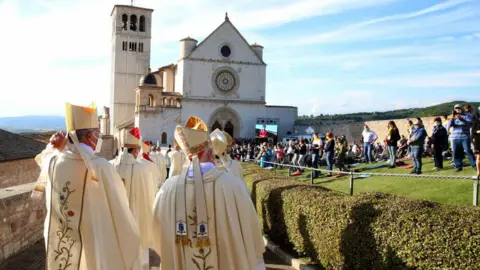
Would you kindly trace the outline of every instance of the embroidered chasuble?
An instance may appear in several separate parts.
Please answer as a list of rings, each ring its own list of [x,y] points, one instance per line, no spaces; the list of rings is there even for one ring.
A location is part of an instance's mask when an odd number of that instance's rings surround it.
[[[130,153],[126,153],[124,158],[117,158],[114,163],[115,170],[123,177],[129,205],[131,211],[137,224],[140,234],[142,248],[146,248],[150,247],[151,237],[151,224],[153,203],[157,189],[157,186],[153,184],[155,181],[148,168],[146,165],[139,162]]]
[[[96,180],[93,180],[81,157],[73,146],[73,150],[69,150],[49,156],[47,162],[42,162],[46,167],[46,197],[47,215],[44,228],[44,236],[46,248],[47,270],[76,270],[80,269],[97,270],[126,270],[137,269],[134,265],[139,255],[140,245],[139,232],[132,214],[130,213],[125,189],[121,180],[111,164],[103,158],[96,156],[91,149],[88,153],[96,173]]]
[[[208,227],[211,246],[200,248],[196,248],[197,224],[197,215],[195,207],[195,187],[193,178],[188,177],[185,187],[187,236],[189,242],[185,245],[176,243],[175,225],[176,215],[176,186],[180,176],[175,176],[166,181],[157,194],[154,205],[153,232],[154,248],[161,258],[161,270],[183,270],[200,269],[204,270],[255,269],[264,269],[263,260],[264,244],[256,212],[243,182],[232,175],[216,169],[212,163],[212,168],[203,174],[203,178],[207,213],[208,213]]]

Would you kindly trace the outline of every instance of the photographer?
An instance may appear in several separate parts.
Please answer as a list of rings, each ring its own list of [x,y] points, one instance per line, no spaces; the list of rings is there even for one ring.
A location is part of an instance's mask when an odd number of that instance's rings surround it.
[[[452,119],[449,121],[447,130],[451,130],[449,129],[452,128],[451,137],[450,135],[453,152],[455,167],[457,172],[462,171],[463,169],[463,163],[464,151],[467,155],[470,163],[472,167],[476,170],[476,161],[471,148],[470,131],[472,124],[472,114],[465,113],[461,105],[457,104],[452,112]]]

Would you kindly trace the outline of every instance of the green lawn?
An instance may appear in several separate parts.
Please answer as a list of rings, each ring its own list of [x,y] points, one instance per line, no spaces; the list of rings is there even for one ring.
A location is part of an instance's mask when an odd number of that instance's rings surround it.
[[[354,184],[354,194],[365,192],[379,192],[393,194],[410,198],[427,200],[445,204],[466,205],[472,205],[473,195],[473,182],[472,180],[420,178],[400,178],[388,177],[373,176],[363,179],[355,179]],[[323,175],[313,181],[314,183],[329,189],[349,194],[349,176],[345,176],[338,178],[327,178],[324,172]],[[445,162],[445,170],[438,172],[433,171],[434,164],[431,158],[424,158],[423,173],[431,175],[449,175],[472,176],[477,174],[471,167],[466,168],[461,172],[457,172],[449,166],[450,161]],[[364,174],[373,173],[395,173],[406,174],[410,173],[411,169],[403,169],[397,168],[393,169],[385,168],[366,170]],[[306,176],[311,172],[306,171],[302,176],[293,177],[300,181],[310,182],[310,178]],[[288,175],[288,170],[277,170],[277,173]],[[363,164],[353,169],[361,169],[369,165]],[[411,160],[405,163],[410,164]],[[327,169],[323,166],[322,169]]]

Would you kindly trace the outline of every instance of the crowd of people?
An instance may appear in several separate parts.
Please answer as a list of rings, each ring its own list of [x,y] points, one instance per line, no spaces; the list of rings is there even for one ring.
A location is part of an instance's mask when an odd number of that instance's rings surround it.
[[[390,168],[396,168],[398,159],[411,158],[413,165],[412,174],[422,174],[423,165],[422,158],[429,156],[433,158],[435,166],[433,170],[438,171],[444,169],[444,160],[452,160],[451,164],[458,173],[468,164],[463,161],[467,156],[469,166],[473,167],[480,174],[478,170],[480,157],[480,113],[468,104],[462,106],[458,104],[453,109],[452,114],[434,118],[434,126],[432,130],[426,130],[421,118],[408,120],[408,130],[400,131],[394,121],[389,121],[386,127],[388,131],[386,138],[379,138],[376,132],[365,125],[359,141],[348,142],[345,135],[336,136],[331,132],[326,132],[326,141],[320,138],[318,133],[314,133],[312,139],[302,138],[295,140],[291,140],[284,144],[280,143],[275,144],[269,143],[256,144],[252,141],[246,141],[238,142],[232,146],[231,153],[232,158],[243,161],[254,160],[258,161],[262,167],[270,168],[274,165],[268,163],[293,164],[302,167],[310,167],[317,168],[321,165],[326,165],[329,172],[335,167],[343,171],[353,164],[387,161]],[[304,172],[300,168],[293,173],[298,176]],[[313,177],[318,177],[320,173],[316,171]]]
[[[434,129],[427,132],[420,117],[410,121],[406,136],[402,135],[394,121],[388,122],[386,138],[380,138],[366,124],[359,142],[349,143],[345,135],[337,136],[328,131],[324,140],[316,132],[311,139],[292,140],[285,144],[272,144],[270,140],[259,145],[252,140],[234,141],[230,135],[217,129],[210,133],[205,123],[197,117],[190,117],[184,126],[177,126],[174,133],[174,145],[165,150],[141,140],[140,128],[123,129],[120,134],[121,147],[113,160],[108,161],[98,155],[101,145],[96,109],[66,104],[66,131],[54,134],[48,147],[34,159],[42,169],[30,198],[39,202],[46,197],[47,216],[45,220],[44,235],[46,250],[46,269],[149,269],[149,249],[153,249],[160,256],[162,269],[206,269],[266,269],[263,261],[264,245],[258,218],[243,177],[241,161],[257,160],[265,168],[287,164],[299,165],[294,175],[302,174],[305,167],[327,166],[330,176],[335,165],[339,170],[348,170],[353,163],[388,161],[391,169],[397,165],[397,158],[408,156],[413,160],[413,174],[422,174],[422,157],[429,155],[434,159],[436,171],[443,169],[443,158],[450,156],[457,171],[461,171],[465,165],[463,161],[467,155],[471,167],[478,168],[480,159],[480,115],[469,106],[456,105],[450,117],[434,118]],[[318,177],[321,172],[315,171],[313,177]]]
[[[160,257],[161,269],[177,270],[192,269],[265,269],[263,254],[265,249],[258,218],[243,177],[241,163],[230,158],[227,152],[234,140],[226,133],[217,129],[210,133],[205,123],[197,117],[190,117],[184,126],[176,126],[174,146],[165,151],[141,139],[140,128],[123,129],[120,134],[121,147],[113,160],[108,161],[96,154],[102,149],[96,108],[67,104],[66,109],[67,132],[59,132],[53,135],[47,148],[35,158],[42,171],[30,198],[36,202],[46,198],[47,215],[45,220],[44,233],[46,252],[46,269],[132,270],[149,269],[149,250],[153,249]]]

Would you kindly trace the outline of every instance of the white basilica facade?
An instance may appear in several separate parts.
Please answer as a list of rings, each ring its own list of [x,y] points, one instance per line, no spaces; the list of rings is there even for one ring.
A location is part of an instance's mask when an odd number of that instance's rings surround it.
[[[180,48],[177,62],[156,69],[150,68],[152,9],[123,5],[115,5],[111,14],[112,20],[112,53],[111,98],[109,121],[113,135],[117,138],[119,129],[136,126],[141,129],[143,140],[158,141],[164,145],[173,143],[173,133],[176,125],[183,125],[190,115],[197,116],[204,120],[212,130],[219,128],[231,134],[235,138],[253,138],[255,134],[255,124],[260,123],[273,122],[278,125],[278,139],[292,133],[297,115],[297,108],[288,106],[266,106],[266,64],[263,60],[263,46],[256,44],[249,44],[226,15],[224,21],[207,37],[201,43],[190,37],[184,38],[179,41]]]

